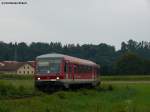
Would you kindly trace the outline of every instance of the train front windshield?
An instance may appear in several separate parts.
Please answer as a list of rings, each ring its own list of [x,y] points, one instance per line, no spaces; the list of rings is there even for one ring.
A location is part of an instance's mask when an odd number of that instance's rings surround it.
[[[61,61],[59,60],[50,60],[46,61],[40,60],[37,62],[37,70],[38,74],[42,74],[40,75],[44,74],[57,73],[61,72],[60,71],[60,67]]]

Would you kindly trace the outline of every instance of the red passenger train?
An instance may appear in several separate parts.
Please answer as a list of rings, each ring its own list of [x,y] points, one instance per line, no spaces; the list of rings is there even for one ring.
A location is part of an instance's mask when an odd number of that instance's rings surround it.
[[[66,55],[54,53],[49,53],[51,54],[47,54],[39,56],[36,59],[36,69],[35,82],[35,86],[38,88],[43,87],[48,85],[49,87],[54,86],[52,87],[61,86],[68,88],[73,85],[90,85],[95,86],[99,84],[100,82],[98,79],[98,73],[100,66],[95,63],[91,61],[78,58]]]

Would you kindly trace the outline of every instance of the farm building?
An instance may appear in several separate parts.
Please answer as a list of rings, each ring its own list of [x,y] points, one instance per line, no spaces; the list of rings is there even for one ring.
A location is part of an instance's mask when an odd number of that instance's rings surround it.
[[[10,74],[15,74],[22,75],[25,74],[23,75],[30,74],[34,74],[35,72],[34,66],[34,62],[23,62],[9,61],[2,61],[4,62],[0,62],[0,71],[1,73]]]

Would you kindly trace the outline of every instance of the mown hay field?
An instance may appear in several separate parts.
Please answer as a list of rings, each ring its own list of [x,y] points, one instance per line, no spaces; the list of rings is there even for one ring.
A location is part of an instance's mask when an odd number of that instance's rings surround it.
[[[105,77],[102,77],[103,80],[101,85],[97,88],[89,89],[82,88],[77,90],[59,91],[52,93],[43,92],[35,90],[34,87],[34,80],[31,78],[19,79],[18,76],[15,80],[15,78],[4,79],[6,78],[0,80],[0,112],[150,112],[150,84],[148,83],[143,83],[144,80],[140,81],[138,78],[138,83],[125,83],[129,81],[126,81],[117,83],[112,83],[111,84],[111,80],[105,80]],[[129,80],[131,82],[135,80]],[[112,80],[112,82],[114,82],[114,80]],[[145,81],[148,82],[148,80]],[[107,76],[110,79],[109,77]]]

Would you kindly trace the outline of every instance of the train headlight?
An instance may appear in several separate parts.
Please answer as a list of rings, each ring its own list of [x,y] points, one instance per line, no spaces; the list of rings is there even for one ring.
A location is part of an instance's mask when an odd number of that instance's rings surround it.
[[[55,79],[59,80],[61,78],[58,77]]]
[[[40,80],[40,78],[38,78],[36,79]]]

